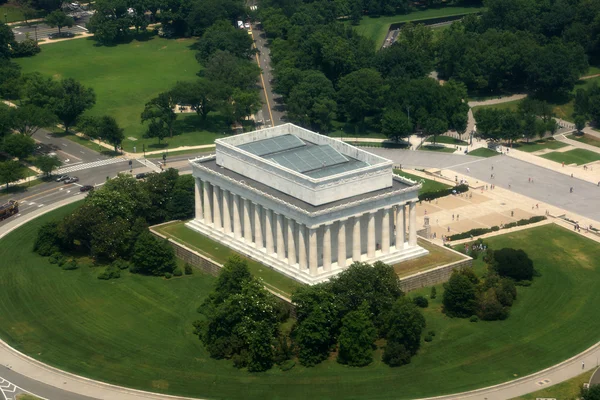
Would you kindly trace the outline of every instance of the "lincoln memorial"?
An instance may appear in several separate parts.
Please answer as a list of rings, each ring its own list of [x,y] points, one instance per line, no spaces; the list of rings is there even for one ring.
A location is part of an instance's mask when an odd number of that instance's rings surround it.
[[[356,261],[371,263],[381,261],[390,265],[427,254],[426,250],[417,245],[416,202],[420,185],[413,181],[393,174],[392,162],[338,140],[318,134],[291,124],[279,126],[216,140],[216,154],[191,160],[195,182],[195,218],[186,225],[210,238],[301,282],[313,284],[327,280]]]

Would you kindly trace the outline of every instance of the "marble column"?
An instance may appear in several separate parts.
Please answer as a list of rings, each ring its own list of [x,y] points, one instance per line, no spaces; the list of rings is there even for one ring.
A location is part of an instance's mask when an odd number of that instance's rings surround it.
[[[361,262],[361,231],[360,216],[355,216],[353,224],[353,233],[352,248],[353,246],[352,257],[353,261]]]
[[[265,208],[265,231],[266,253],[272,255],[274,251],[273,228],[272,214],[273,214],[271,210]]]
[[[200,220],[198,219],[203,219],[202,200],[201,186],[202,186],[201,180],[199,178],[195,178],[195,219]]]
[[[337,248],[338,252],[337,263],[338,261],[338,267],[342,268],[346,268],[346,260],[347,256],[346,247],[346,220],[339,220],[338,237],[338,244]]]
[[[204,212],[204,223],[208,225],[212,223],[212,210],[210,197],[210,183],[204,180],[203,184]]]
[[[323,241],[323,271],[331,271],[331,224],[327,224],[324,226]]]
[[[309,250],[308,248],[309,256],[309,271],[310,275],[317,275],[318,271],[318,258],[317,235],[317,229],[309,229]]]
[[[403,204],[396,207],[396,226],[395,228],[396,232],[395,246],[397,250],[403,250],[405,241],[405,205]]]
[[[233,218],[234,234],[234,238],[239,239],[241,238],[241,223],[240,196],[236,194],[233,194]]]
[[[257,249],[263,249],[262,224],[262,219],[261,206],[255,203],[254,206],[254,242]]]
[[[276,238],[277,242],[276,243],[277,257],[280,261],[285,259],[285,254],[284,231],[284,222],[283,215],[277,213],[276,226]]]
[[[294,227],[294,220],[287,218],[287,234],[288,240],[287,244],[288,252],[288,264],[291,266],[296,264],[295,238]]]
[[[414,201],[410,203],[410,211],[409,234],[409,246],[416,246],[417,242],[417,238],[416,215],[416,201],[415,203]]]
[[[231,234],[232,230],[231,225],[231,199],[230,192],[226,190],[221,190],[222,194],[222,201],[223,215],[222,219],[223,227],[225,234]]]
[[[244,199],[243,211],[244,223],[243,229],[244,231],[244,239],[247,244],[251,244],[252,242],[252,235],[250,211],[250,207],[251,203],[249,199]]]
[[[368,214],[367,235],[367,257],[372,260],[375,256],[376,246],[375,223],[376,212],[371,212]]]
[[[390,249],[390,208],[383,208],[382,229],[382,242],[381,246],[382,254],[388,254]]]
[[[214,229],[219,230],[223,229],[222,228],[221,218],[220,195],[220,189],[217,185],[213,185],[213,213]]]
[[[298,250],[298,255],[299,269],[304,271],[307,267],[306,241],[306,227],[302,224],[298,223],[298,239],[299,243]]]

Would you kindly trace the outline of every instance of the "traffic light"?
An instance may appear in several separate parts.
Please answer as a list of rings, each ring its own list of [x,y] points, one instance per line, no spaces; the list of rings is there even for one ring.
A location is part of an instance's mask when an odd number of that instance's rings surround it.
[[[163,153],[162,157],[164,162],[165,160],[166,162],[166,153]]]

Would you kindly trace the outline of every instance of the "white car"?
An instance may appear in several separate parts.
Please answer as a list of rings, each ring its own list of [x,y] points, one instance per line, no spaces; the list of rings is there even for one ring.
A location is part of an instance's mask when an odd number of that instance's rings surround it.
[[[245,23],[244,26],[246,29],[250,29],[251,27],[250,23]]]

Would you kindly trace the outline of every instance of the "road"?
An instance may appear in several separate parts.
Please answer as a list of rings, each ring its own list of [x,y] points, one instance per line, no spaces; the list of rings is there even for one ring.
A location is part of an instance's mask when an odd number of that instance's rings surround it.
[[[262,71],[262,75],[260,83],[263,89],[261,92],[261,97],[263,105],[259,113],[258,120],[262,114],[264,126],[267,127],[276,126],[287,122],[285,119],[285,111],[283,101],[280,95],[274,93],[272,88],[273,72],[271,67],[270,50],[268,46],[268,42],[264,31],[260,30],[259,25],[254,24],[252,28],[252,36],[258,51],[256,58],[258,64]]]
[[[28,25],[23,25],[14,27],[13,30],[16,42],[20,42],[28,38],[33,39],[41,40],[49,38],[49,35],[58,33],[58,28],[52,28],[44,23],[39,22]],[[84,16],[75,20],[75,24],[70,28],[67,27],[61,28],[61,33],[68,32],[75,34],[79,34],[87,32],[86,25],[89,19],[89,14],[88,16]]]
[[[34,394],[43,393],[45,398],[52,400],[93,400],[93,398],[80,395],[66,390],[62,390],[50,385],[45,384],[33,379],[24,376],[15,372],[10,368],[4,365],[0,365],[0,400],[15,400],[17,395],[27,393]]]

